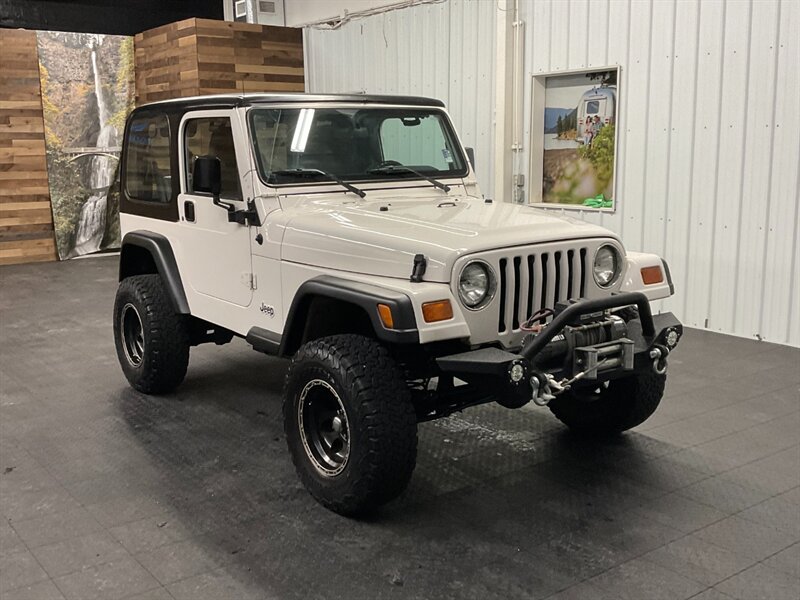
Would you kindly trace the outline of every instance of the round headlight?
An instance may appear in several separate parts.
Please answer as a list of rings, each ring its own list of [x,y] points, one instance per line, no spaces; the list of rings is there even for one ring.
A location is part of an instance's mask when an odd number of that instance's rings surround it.
[[[459,295],[462,302],[469,309],[476,310],[488,304],[494,294],[495,284],[494,274],[489,266],[483,262],[475,261],[468,264],[462,269],[458,284]]]
[[[618,252],[613,246],[605,245],[598,249],[595,255],[593,267],[594,278],[596,283],[601,287],[609,287],[616,279],[620,272],[621,260]]]

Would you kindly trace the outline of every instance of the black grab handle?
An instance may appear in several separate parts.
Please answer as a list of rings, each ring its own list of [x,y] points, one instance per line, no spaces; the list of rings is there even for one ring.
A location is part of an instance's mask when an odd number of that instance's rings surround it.
[[[634,304],[638,307],[642,328],[642,334],[646,337],[655,336],[655,328],[648,299],[642,292],[629,292],[598,299],[582,300],[570,305],[561,312],[530,342],[522,348],[520,354],[529,360],[544,348],[567,324],[580,315],[597,311],[627,306]]]

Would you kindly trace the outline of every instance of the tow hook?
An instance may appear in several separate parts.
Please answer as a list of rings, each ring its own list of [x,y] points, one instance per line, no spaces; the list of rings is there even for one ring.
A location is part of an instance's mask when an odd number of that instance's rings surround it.
[[[649,355],[652,360],[653,358],[653,368],[656,374],[662,375],[666,373],[667,369],[667,357],[669,353],[669,349],[667,347],[657,344],[651,350]]]

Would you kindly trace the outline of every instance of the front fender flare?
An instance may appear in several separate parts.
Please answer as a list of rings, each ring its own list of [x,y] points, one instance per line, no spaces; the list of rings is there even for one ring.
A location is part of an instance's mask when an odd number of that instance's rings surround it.
[[[309,302],[315,297],[325,297],[351,303],[363,309],[368,316],[378,339],[388,343],[413,344],[419,343],[419,335],[412,301],[406,294],[374,285],[328,275],[323,275],[306,281],[298,288],[291,305],[284,328],[284,334],[281,340],[280,355],[285,354],[297,341],[294,337],[302,334],[302,326],[298,326],[297,320],[302,319]],[[377,308],[378,303],[385,304],[391,308],[394,324],[393,329],[387,329],[381,322]]]

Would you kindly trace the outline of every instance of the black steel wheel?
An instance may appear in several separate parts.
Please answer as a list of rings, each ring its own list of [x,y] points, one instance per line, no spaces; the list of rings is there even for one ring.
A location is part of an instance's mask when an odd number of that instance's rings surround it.
[[[131,303],[126,303],[122,310],[120,326],[122,335],[122,343],[125,356],[132,367],[138,367],[142,362],[144,355],[144,332],[141,318],[135,306]]]
[[[150,394],[166,393],[177,387],[185,377],[188,364],[190,346],[186,316],[176,314],[162,281],[158,275],[139,275],[124,279],[119,285],[114,308],[114,334],[119,363],[130,384],[139,391]]]
[[[349,425],[344,407],[338,394],[331,384],[321,379],[312,379],[304,386],[297,404],[298,427],[303,446],[309,459],[321,475],[332,477],[342,472],[347,464],[350,449],[349,432]]]
[[[416,462],[417,420],[406,383],[400,370],[385,348],[373,339],[350,334],[332,336],[312,341],[302,346],[294,356],[286,377],[283,414],[287,443],[300,480],[315,499],[330,510],[352,516],[368,512],[398,496],[408,484]]]

